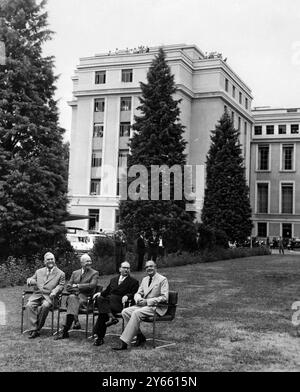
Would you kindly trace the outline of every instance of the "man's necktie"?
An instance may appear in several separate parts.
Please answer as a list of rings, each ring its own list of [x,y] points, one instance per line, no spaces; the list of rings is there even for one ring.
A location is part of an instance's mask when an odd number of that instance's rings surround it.
[[[151,285],[152,281],[152,276],[149,277],[148,287]]]

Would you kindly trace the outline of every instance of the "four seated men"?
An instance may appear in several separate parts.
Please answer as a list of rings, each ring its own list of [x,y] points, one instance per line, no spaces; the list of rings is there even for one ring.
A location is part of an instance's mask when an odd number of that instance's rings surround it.
[[[93,333],[97,336],[94,342],[95,347],[103,344],[107,327],[118,322],[115,315],[121,312],[125,323],[125,328],[121,336],[121,346],[112,349],[117,350],[126,350],[136,335],[135,347],[143,344],[146,340],[140,329],[140,322],[146,317],[153,316],[156,311],[159,316],[166,314],[167,308],[158,306],[168,301],[169,287],[167,278],[158,273],[156,263],[152,260],[147,261],[145,268],[148,275],[143,278],[140,287],[137,280],[130,276],[130,264],[126,261],[122,263],[119,269],[120,275],[111,279],[109,285],[100,293],[94,294],[98,282],[99,272],[91,268],[92,262],[89,254],[85,254],[80,257],[81,269],[74,271],[66,287],[68,293],[66,318],[62,332],[55,339],[64,339],[69,338],[69,331],[73,323],[77,323],[78,330],[78,315],[81,308],[88,305],[87,300],[93,293],[97,303],[99,314]],[[55,266],[55,259],[53,254],[49,252],[44,255],[45,267],[36,271],[33,277],[27,279],[27,284],[35,286],[35,291],[30,297],[26,306],[27,315],[31,339],[37,337],[45,322],[48,313],[55,299],[64,290],[65,274]],[[125,308],[124,305],[134,299],[135,305]],[[38,313],[38,306],[42,307]]]

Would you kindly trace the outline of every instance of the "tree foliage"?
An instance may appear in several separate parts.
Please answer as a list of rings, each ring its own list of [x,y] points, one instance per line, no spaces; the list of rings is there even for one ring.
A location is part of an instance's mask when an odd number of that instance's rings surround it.
[[[45,1],[38,3],[34,0],[0,0],[0,40],[5,42],[6,56],[5,64],[0,66],[0,253],[17,255],[32,253],[51,246],[57,241],[61,241],[65,231],[62,221],[66,218],[67,166],[64,159],[63,136],[64,130],[58,126],[58,116],[57,103],[54,98],[56,77],[53,72],[54,64],[54,57],[43,57],[42,45],[51,38],[52,33],[47,27],[47,14],[44,10]]]
[[[184,153],[186,142],[183,136],[184,128],[179,119],[180,111],[179,106],[180,100],[173,99],[176,89],[174,78],[166,62],[164,50],[160,49],[158,54],[153,61],[147,74],[147,83],[140,83],[142,94],[140,98],[139,115],[134,117],[135,122],[132,127],[135,132],[129,143],[131,153],[128,158],[128,168],[134,165],[144,165],[148,171],[148,185],[146,191],[149,200],[125,200],[120,202],[120,211],[121,225],[130,237],[135,235],[140,230],[148,231],[152,228],[160,230],[164,227],[166,240],[170,249],[188,247],[194,235],[193,214],[185,211],[186,201],[183,194],[182,200],[175,200],[174,191],[175,181],[171,174],[170,187],[170,200],[163,200],[162,193],[162,179],[159,180],[159,200],[151,200],[151,192],[150,188],[151,180],[151,165],[166,165],[169,169],[174,165],[179,165],[183,174],[183,167],[186,162],[186,157]],[[132,182],[133,178],[128,181]]]
[[[217,230],[221,230],[226,233],[229,241],[244,241],[251,233],[252,224],[251,219],[251,210],[249,198],[249,189],[246,183],[244,161],[239,140],[239,132],[234,129],[232,121],[226,110],[212,134],[211,139],[211,145],[207,156],[206,167],[207,176],[206,179],[206,185],[202,215],[202,220],[204,225]]]

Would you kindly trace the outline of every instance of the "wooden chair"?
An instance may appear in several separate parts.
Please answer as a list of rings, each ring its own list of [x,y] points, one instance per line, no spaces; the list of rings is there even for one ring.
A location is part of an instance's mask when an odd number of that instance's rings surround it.
[[[32,295],[34,292],[34,290],[24,290],[22,294],[21,307],[21,332],[22,334],[28,332],[28,330],[24,330],[24,312],[26,308],[25,300],[26,296]],[[57,296],[58,301],[56,303],[54,299],[52,301],[52,306],[50,310],[51,314],[51,333],[53,336],[54,332],[54,316],[55,310],[59,311],[58,310],[61,304],[61,295]],[[50,329],[47,327],[43,327],[43,329]]]
[[[165,315],[161,316],[159,316],[156,312],[153,317],[149,317],[143,318],[142,322],[152,323],[153,325],[153,333],[152,338],[146,340],[152,340],[153,349],[154,348],[160,348],[175,345],[176,343],[161,339],[157,339],[156,336],[156,331],[157,325],[155,325],[159,322],[170,322],[174,320],[176,312],[178,300],[178,292],[174,291],[169,291],[169,294],[168,303],[158,305],[161,307],[167,307],[167,311]],[[156,346],[156,341],[166,342],[164,344]]]

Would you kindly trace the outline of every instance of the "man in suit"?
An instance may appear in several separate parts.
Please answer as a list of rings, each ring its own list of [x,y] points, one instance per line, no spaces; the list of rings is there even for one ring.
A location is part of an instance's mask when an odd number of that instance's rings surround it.
[[[49,311],[58,295],[62,292],[65,284],[65,273],[56,267],[55,258],[53,254],[48,251],[44,256],[44,267],[37,270],[33,276],[27,279],[27,286],[34,286],[34,293],[30,296],[26,305],[26,313],[27,323],[30,331],[29,336],[30,339],[36,338],[40,335],[40,331],[46,320]]]
[[[99,314],[96,324],[94,328],[94,332],[97,336],[94,342],[95,347],[104,344],[104,337],[106,332],[106,328],[111,325],[115,324],[119,321],[114,315],[121,312],[125,303],[132,300],[134,295],[138,291],[139,283],[137,280],[130,276],[130,264],[125,260],[121,265],[119,271],[120,275],[111,279],[109,284],[105,290],[100,293],[96,293],[93,297],[97,298],[97,303]]]
[[[157,256],[158,256],[159,244],[159,237],[157,231],[156,231],[153,229],[151,229],[151,234],[149,238],[148,239],[148,260],[152,260],[156,262]]]
[[[167,310],[167,307],[161,307],[158,305],[168,301],[169,287],[167,278],[157,272],[157,268],[156,263],[152,260],[148,260],[145,267],[147,273],[147,277],[144,277],[138,290],[134,297],[136,305],[123,310],[122,313],[125,323],[125,328],[120,338],[121,340],[121,346],[113,348],[115,350],[126,350],[128,346],[131,342],[134,336],[137,336],[135,346],[139,346],[147,340],[140,330],[140,323],[144,317],[153,316],[155,312],[161,316],[165,314]]]
[[[137,249],[138,261],[138,265],[137,270],[140,271],[141,271],[143,266],[144,258],[146,247],[144,235],[144,232],[140,232],[140,234],[137,240]]]
[[[99,275],[98,271],[91,268],[92,262],[90,256],[87,254],[83,254],[80,259],[81,269],[74,271],[71,276],[70,280],[67,285],[66,289],[70,293],[67,300],[67,307],[65,324],[63,330],[62,334],[59,334],[55,339],[64,339],[69,338],[69,331],[76,316],[77,319],[79,313],[79,309],[87,305],[87,300],[90,295],[93,295],[97,285]]]

